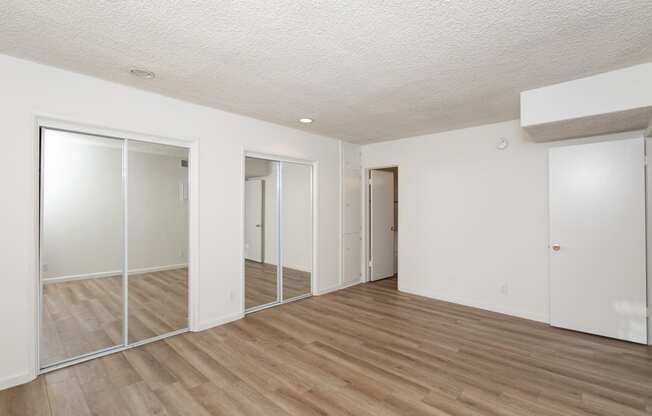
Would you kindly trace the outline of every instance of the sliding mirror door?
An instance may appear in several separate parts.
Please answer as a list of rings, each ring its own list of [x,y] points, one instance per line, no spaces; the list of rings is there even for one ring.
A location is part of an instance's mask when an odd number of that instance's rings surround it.
[[[245,309],[249,310],[276,303],[280,301],[277,266],[278,262],[278,182],[279,162],[269,160],[247,157],[245,161],[245,262],[244,266],[245,274]]]
[[[313,224],[312,205],[312,165],[246,157],[245,162],[244,217],[245,239],[244,244],[245,310],[250,312],[276,304],[306,296],[311,294]]]
[[[42,127],[40,141],[40,283],[39,362],[41,370],[49,370],[94,357],[98,354],[116,351],[187,330],[188,322],[189,196],[188,149],[180,147],[116,138],[109,138]]]
[[[123,345],[123,269],[124,265],[123,178],[123,141],[49,129],[41,129],[41,249],[41,305],[40,366],[45,367],[77,357]]]
[[[128,154],[127,186],[128,260],[128,343],[131,344],[187,328],[188,320],[188,150],[180,147],[128,140],[127,144]]]
[[[312,250],[312,166],[296,163],[282,162],[282,196],[281,201],[282,223],[282,256],[283,272],[282,276],[283,288],[283,300],[290,300],[311,294]]]

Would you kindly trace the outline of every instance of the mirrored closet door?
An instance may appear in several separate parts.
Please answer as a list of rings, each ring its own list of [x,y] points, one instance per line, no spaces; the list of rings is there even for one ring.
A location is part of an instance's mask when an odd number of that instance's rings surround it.
[[[282,278],[283,286],[283,300],[289,300],[311,294],[312,244],[312,181],[311,174],[312,166],[294,163],[284,162],[282,166],[282,198],[281,202],[282,212],[282,233],[283,237],[282,256],[283,274]]]
[[[244,263],[245,285],[245,311],[251,312],[288,301],[308,296],[312,293],[312,232],[313,222],[312,199],[312,165],[251,157],[245,157],[245,232]]]
[[[178,147],[130,140],[128,144],[128,193],[128,279],[128,343],[134,343],[176,331],[187,327],[188,305],[188,149]]]
[[[44,367],[77,357],[123,345],[124,312],[123,286],[124,250],[123,221],[123,141],[54,130],[44,129],[41,135],[41,277],[42,289],[41,302],[40,365]]]
[[[245,309],[248,310],[271,304],[277,303],[279,299],[278,270],[277,271],[279,238],[278,227],[278,194],[279,162],[247,157],[245,165],[245,245],[244,249],[245,289]]]
[[[39,360],[41,369],[55,368],[103,353],[120,350],[135,344],[157,339],[187,329],[188,320],[188,152],[186,148],[42,128],[40,144],[40,281],[41,285],[40,300]]]

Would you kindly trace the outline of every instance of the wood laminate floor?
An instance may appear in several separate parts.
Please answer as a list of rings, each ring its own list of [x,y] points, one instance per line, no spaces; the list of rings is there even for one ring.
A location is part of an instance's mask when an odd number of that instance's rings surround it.
[[[247,309],[277,301],[277,267],[271,264],[261,263],[245,260],[245,308]],[[311,293],[311,276],[309,272],[300,271],[291,268],[283,267],[283,295],[284,299],[291,299],[295,297]]]
[[[238,321],[197,333],[188,333],[49,373],[26,385],[0,392],[0,415],[194,415],[439,415],[491,416],[538,415],[561,416],[596,415],[652,415],[652,350],[648,347],[552,328],[543,324],[398,292],[395,279],[387,279],[253,313]]]

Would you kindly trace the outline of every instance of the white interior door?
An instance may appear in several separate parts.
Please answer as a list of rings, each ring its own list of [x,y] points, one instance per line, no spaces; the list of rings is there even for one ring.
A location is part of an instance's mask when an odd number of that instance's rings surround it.
[[[245,181],[245,258],[254,261],[259,262],[263,262],[263,192],[264,180],[252,180]]]
[[[371,281],[394,276],[394,270],[394,173],[386,171],[372,170],[371,175],[370,195],[371,239]]]
[[[551,307],[551,325],[634,342],[647,343],[646,320],[645,221],[644,142],[642,138],[551,148],[549,154],[550,261]]]

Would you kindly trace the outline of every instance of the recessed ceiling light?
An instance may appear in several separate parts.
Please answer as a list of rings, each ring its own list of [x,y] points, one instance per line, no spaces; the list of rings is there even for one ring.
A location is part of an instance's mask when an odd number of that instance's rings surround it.
[[[140,78],[151,79],[155,78],[155,73],[153,72],[141,69],[131,69],[130,72],[133,75]]]
[[[300,118],[299,121],[300,123],[309,124],[313,122],[313,119],[309,118]]]

